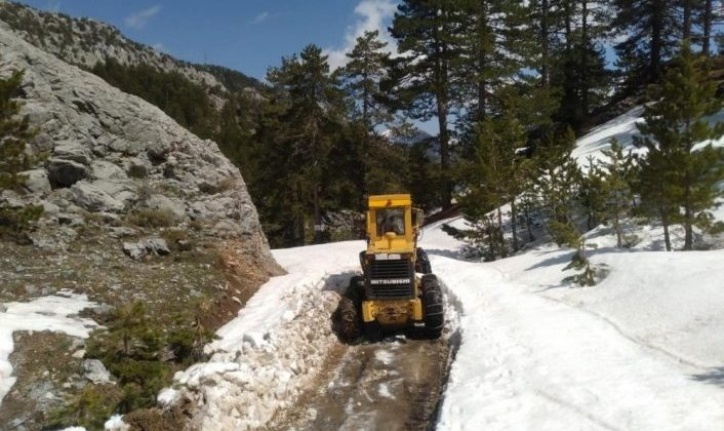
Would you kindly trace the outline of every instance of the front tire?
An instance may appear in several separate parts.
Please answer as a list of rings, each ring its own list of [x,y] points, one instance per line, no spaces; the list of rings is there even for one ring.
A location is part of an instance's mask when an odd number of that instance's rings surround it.
[[[417,248],[416,257],[415,271],[419,273],[426,274],[432,274],[431,264],[430,263],[429,258],[426,252],[421,248]]]
[[[344,295],[340,300],[338,308],[339,336],[346,341],[352,341],[360,337],[362,333],[361,314],[361,298],[359,288],[362,277],[358,276],[354,276],[350,281],[349,285]]]
[[[422,302],[424,313],[424,319],[425,331],[428,336],[432,338],[440,338],[444,327],[444,307],[442,290],[440,286],[439,281],[434,274],[428,274],[422,277],[422,285],[423,293]]]

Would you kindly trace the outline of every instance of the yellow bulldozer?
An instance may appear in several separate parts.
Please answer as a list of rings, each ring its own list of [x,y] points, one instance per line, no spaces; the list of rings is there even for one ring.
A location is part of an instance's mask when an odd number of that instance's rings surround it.
[[[414,209],[409,193],[369,196],[366,217],[366,230],[367,248],[359,254],[362,274],[352,277],[348,289],[340,302],[341,336],[351,340],[363,335],[370,339],[378,339],[386,332],[416,328],[431,338],[437,338],[441,335],[444,324],[443,294],[438,279],[432,272],[429,260],[425,252],[417,246],[423,215],[422,210]]]

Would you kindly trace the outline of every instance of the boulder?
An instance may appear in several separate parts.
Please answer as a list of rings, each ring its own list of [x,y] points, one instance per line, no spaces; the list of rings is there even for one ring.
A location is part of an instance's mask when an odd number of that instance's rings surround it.
[[[44,169],[37,169],[28,171],[21,173],[27,177],[24,186],[28,192],[36,194],[42,194],[50,192],[52,189],[48,176],[48,172]]]
[[[119,166],[114,163],[104,160],[96,160],[91,163],[92,178],[96,179],[107,180],[112,180],[116,179],[123,180],[127,178],[127,176],[123,168]]]
[[[157,237],[152,237],[136,242],[123,242],[122,246],[124,253],[135,260],[139,260],[150,254],[159,255],[167,255],[171,253],[165,240]]]
[[[125,206],[122,202],[117,200],[96,186],[87,182],[83,181],[76,184],[71,188],[72,200],[78,206],[90,212],[120,212],[124,210]]]
[[[85,359],[82,364],[84,373],[83,377],[89,380],[95,384],[105,384],[112,383],[110,374],[101,361],[97,359]]]
[[[90,172],[87,166],[84,165],[75,161],[65,159],[51,158],[49,161],[47,169],[47,175],[49,182],[53,188],[58,188],[69,187],[82,180],[90,176]]]

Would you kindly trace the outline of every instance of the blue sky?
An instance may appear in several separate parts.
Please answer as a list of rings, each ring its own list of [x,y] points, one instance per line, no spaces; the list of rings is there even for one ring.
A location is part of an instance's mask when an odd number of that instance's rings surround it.
[[[213,1],[185,0],[23,0],[19,2],[43,10],[61,12],[74,17],[87,17],[106,22],[120,29],[123,34],[133,40],[162,50],[177,58],[197,63],[207,63],[225,66],[262,80],[270,66],[280,66],[282,57],[300,52],[307,44],[314,43],[325,50],[332,66],[342,65],[345,52],[354,44],[354,40],[366,30],[383,29],[388,25],[397,4],[397,0],[217,0]]]

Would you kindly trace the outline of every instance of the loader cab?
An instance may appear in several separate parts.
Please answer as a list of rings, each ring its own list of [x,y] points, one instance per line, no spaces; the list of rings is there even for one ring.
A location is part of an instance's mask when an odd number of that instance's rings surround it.
[[[415,233],[410,195],[403,194],[397,195],[384,195],[370,196],[368,204],[367,223],[368,253],[387,252],[394,252],[401,253],[414,251]]]

